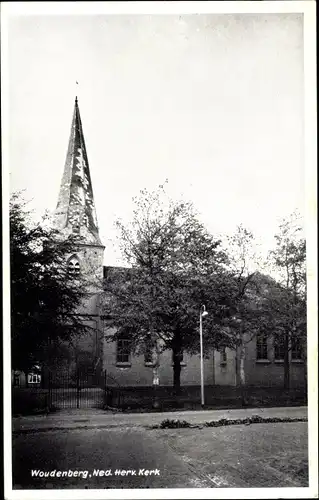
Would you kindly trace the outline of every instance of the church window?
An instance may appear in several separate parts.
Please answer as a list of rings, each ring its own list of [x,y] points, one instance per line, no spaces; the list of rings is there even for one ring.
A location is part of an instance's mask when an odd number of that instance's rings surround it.
[[[74,225],[73,223],[72,229],[73,233],[78,234],[80,234],[80,225],[75,223]]]
[[[153,362],[153,355],[152,348],[150,344],[151,343],[146,342],[145,346],[144,359],[144,363],[147,364],[152,364]]]
[[[259,334],[258,336],[257,334],[256,345],[256,356],[257,360],[266,360],[268,359],[268,355],[267,336],[264,334]]]
[[[39,374],[30,373],[29,375],[28,373],[28,383],[33,384],[39,384],[41,381],[41,375]]]
[[[125,335],[124,335],[117,339],[117,345],[116,362],[119,363],[128,363],[130,362],[130,358],[131,344],[130,339]]]
[[[225,364],[227,363],[227,356],[226,349],[227,348],[223,347],[220,350],[220,364],[224,365]]]
[[[68,273],[70,277],[75,277],[80,275],[80,264],[78,259],[76,259],[78,258],[74,256],[70,258],[68,262],[68,268],[67,266]]]
[[[297,337],[296,337],[292,339],[292,343],[291,358],[293,360],[301,360],[302,358],[302,346],[301,339]]]
[[[275,360],[284,360],[285,354],[285,350],[284,339],[282,338],[276,338],[274,344],[274,356]]]
[[[20,386],[20,374],[18,373],[14,373],[14,378],[13,383],[14,387],[16,387]]]

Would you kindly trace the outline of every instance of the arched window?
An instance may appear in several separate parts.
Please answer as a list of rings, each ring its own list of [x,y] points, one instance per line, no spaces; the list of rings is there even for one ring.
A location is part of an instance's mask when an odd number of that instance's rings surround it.
[[[79,276],[80,274],[80,264],[78,258],[75,256],[73,256],[69,259],[68,264],[68,272],[69,276],[74,277]]]
[[[153,364],[153,352],[152,347],[149,342],[146,342],[145,346],[144,359],[144,363],[149,365],[152,364]]]
[[[274,357],[275,361],[280,361],[284,360],[285,356],[285,343],[283,338],[281,337],[277,338],[275,338],[274,343]]]
[[[291,356],[292,360],[302,360],[303,354],[303,350],[302,352],[303,347],[302,345],[301,338],[295,337],[293,337],[292,340],[291,344],[292,344],[291,352]]]
[[[220,350],[220,364],[223,365],[227,364],[227,356],[226,349],[225,347],[221,347]]]

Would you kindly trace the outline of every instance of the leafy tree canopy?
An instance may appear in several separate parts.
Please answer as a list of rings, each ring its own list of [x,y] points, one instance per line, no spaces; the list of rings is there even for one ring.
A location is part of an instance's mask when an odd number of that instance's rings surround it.
[[[167,197],[162,185],[157,191],[150,193],[144,190],[136,200],[132,223],[126,226],[121,222],[116,223],[120,232],[123,253],[130,267],[121,278],[115,275],[114,280],[110,279],[106,283],[109,299],[105,307],[105,312],[110,315],[110,323],[117,328],[116,333],[111,335],[112,340],[126,334],[130,338],[132,349],[138,352],[160,340],[162,347],[173,351],[174,381],[179,384],[180,361],[184,350],[195,354],[199,349],[198,331],[200,308],[204,303],[209,313],[205,320],[205,350],[206,356],[212,347],[217,348],[221,345],[232,345],[233,341],[230,331],[225,326],[225,319],[233,314],[236,289],[232,273],[228,269],[228,256],[221,246],[221,242],[209,234],[190,203],[170,201]]]
[[[275,236],[276,245],[274,250],[270,252],[270,259],[277,272],[278,279],[267,295],[267,299],[264,304],[265,310],[268,314],[268,319],[267,323],[277,337],[289,334],[290,338],[297,337],[305,339],[306,335],[306,242],[303,234],[300,215],[295,212],[289,217],[283,220],[280,225],[278,233]]]
[[[58,232],[49,227],[46,217],[39,223],[34,223],[20,194],[14,194],[10,201],[10,249],[11,271],[11,338],[12,368],[26,370],[36,362],[47,362],[58,348],[60,342],[69,340],[74,332],[81,333],[85,328],[76,312],[85,294],[85,283],[69,278],[66,265],[67,257],[74,252],[78,241],[71,237],[66,240],[61,239]]]

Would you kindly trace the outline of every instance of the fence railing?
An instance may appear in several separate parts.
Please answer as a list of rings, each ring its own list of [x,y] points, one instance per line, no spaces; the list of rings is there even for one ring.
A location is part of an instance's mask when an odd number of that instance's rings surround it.
[[[40,384],[29,384],[24,387],[12,387],[12,406],[13,414],[22,414],[38,412],[47,412],[55,409],[78,408],[93,408],[120,407],[123,401],[123,398],[120,386],[115,379],[107,374],[106,371],[96,372],[87,372],[79,370],[75,372],[59,371],[56,372],[48,371],[42,376]]]

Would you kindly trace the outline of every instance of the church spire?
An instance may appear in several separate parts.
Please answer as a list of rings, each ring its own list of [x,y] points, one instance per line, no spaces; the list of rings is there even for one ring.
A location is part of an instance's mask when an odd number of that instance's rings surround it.
[[[67,154],[55,215],[56,225],[59,230],[70,232],[80,235],[85,243],[101,246],[102,245],[99,234],[91,180],[89,167],[77,97],[76,96],[70,136]]]

